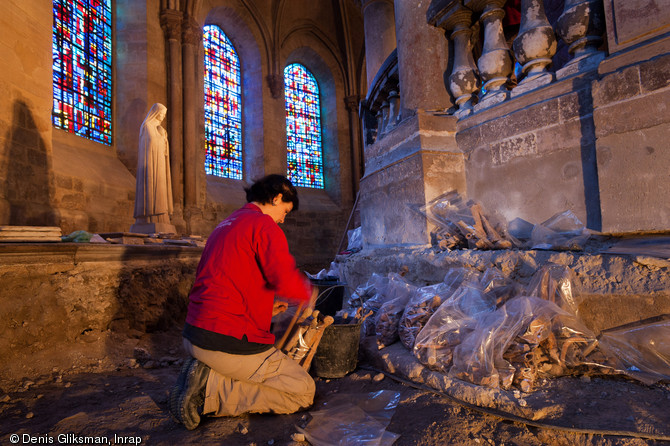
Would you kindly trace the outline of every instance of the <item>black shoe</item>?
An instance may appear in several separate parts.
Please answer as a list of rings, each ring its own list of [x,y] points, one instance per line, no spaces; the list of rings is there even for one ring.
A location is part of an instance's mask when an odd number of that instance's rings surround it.
[[[193,430],[199,425],[201,418],[202,407],[204,403],[206,386],[208,376],[210,369],[207,365],[193,358],[189,358],[183,365],[177,382],[170,393],[169,408],[172,415],[176,420],[181,423],[189,430]]]

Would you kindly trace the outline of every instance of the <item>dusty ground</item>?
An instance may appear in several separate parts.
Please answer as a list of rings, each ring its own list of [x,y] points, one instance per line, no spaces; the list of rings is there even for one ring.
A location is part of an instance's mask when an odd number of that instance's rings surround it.
[[[130,444],[135,437],[150,445],[204,444],[221,445],[299,445],[291,440],[291,435],[297,431],[296,425],[305,426],[311,418],[310,412],[287,415],[249,415],[233,418],[207,419],[196,431],[188,431],[171,419],[167,409],[168,389],[176,382],[182,356],[179,332],[137,336],[133,338],[107,338],[105,342],[127,356],[115,364],[108,360],[93,361],[82,358],[74,367],[66,369],[55,368],[50,375],[26,378],[18,383],[0,383],[0,445],[11,444],[10,434],[19,434],[19,444],[26,440],[34,444],[79,444],[76,437],[97,436],[106,437],[111,445],[117,437],[125,436]],[[378,372],[361,368],[344,378],[327,380],[317,378],[316,408],[337,394],[350,393],[362,394],[383,389],[401,392],[401,400],[387,430],[401,435],[394,445],[626,445],[653,445],[670,443],[626,436],[606,436],[535,427],[509,421],[466,408],[440,395],[408,386],[386,377],[377,383],[373,378]],[[593,426],[607,425],[606,421],[613,413],[627,410],[617,397],[631,391],[630,383],[614,379],[593,387],[583,386],[579,390],[586,401],[607,400],[602,409],[589,414]],[[652,400],[646,402],[648,420],[665,420],[670,407],[670,389],[666,384],[648,390]],[[135,348],[145,349],[151,356],[150,369],[135,364],[133,353]],[[577,409],[571,416],[577,418],[585,416]],[[135,353],[143,363],[150,358]],[[97,348],[94,341],[83,347]],[[603,393],[603,385],[610,391]]]

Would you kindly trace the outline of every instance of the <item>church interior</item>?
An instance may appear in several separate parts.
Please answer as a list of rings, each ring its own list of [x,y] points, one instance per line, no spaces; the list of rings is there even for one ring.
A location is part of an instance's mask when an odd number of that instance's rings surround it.
[[[246,203],[244,188],[267,174],[285,174],[297,187],[301,205],[282,226],[299,267],[312,274],[337,266],[338,280],[346,284],[345,298],[375,274],[398,273],[418,287],[441,282],[449,268],[498,269],[504,277],[525,283],[546,264],[569,266],[581,280],[583,321],[595,333],[670,313],[670,201],[670,146],[670,8],[664,0],[140,0],[6,0],[0,7],[0,98],[0,237],[18,228],[55,228],[63,236],[79,231],[101,235],[101,243],[1,239],[0,244],[0,356],[7,359],[0,378],[12,382],[81,360],[112,356],[113,333],[158,333],[183,324],[188,295],[206,238],[223,219]],[[137,210],[138,186],[143,168],[141,128],[155,104],[163,104],[162,126],[168,159],[160,176],[169,190],[166,216],[143,229]],[[551,233],[585,235],[577,245],[558,246],[534,236],[559,216],[567,216]],[[480,209],[487,240],[475,226],[439,212],[444,208],[464,210]],[[453,238],[457,222],[469,227]],[[147,233],[164,233],[148,241]]]

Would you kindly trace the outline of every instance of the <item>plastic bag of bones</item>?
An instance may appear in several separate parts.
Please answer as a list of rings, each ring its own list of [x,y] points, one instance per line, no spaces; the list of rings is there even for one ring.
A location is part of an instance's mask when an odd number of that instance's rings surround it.
[[[450,191],[438,197],[419,209],[431,223],[435,224],[437,229],[431,233],[432,245],[442,250],[449,250],[462,248],[479,249],[508,249],[514,246],[520,247],[521,243],[509,234],[504,219],[485,214],[480,204],[473,201],[465,201],[456,191]]]

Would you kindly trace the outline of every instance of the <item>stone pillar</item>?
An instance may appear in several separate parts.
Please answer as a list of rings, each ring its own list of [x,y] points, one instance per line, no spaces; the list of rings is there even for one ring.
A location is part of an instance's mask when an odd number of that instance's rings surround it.
[[[451,2],[447,8],[442,9],[436,8],[432,11],[434,0],[427,14],[429,24],[446,30],[453,41],[454,53],[453,68],[448,80],[448,87],[455,100],[458,110],[453,114],[459,118],[469,115],[472,111],[474,95],[480,88],[480,79],[474,61],[470,41],[471,37],[472,11],[464,7],[460,2]]]
[[[393,4],[391,0],[363,0],[363,7],[365,41],[367,82],[368,88],[372,85],[373,80],[383,63],[386,59],[396,47],[396,34]]]
[[[358,95],[344,97],[349,119],[349,127],[351,151],[351,164],[352,168],[351,172],[352,178],[352,192],[355,200],[356,193],[359,189],[363,163],[361,145],[361,134],[362,132],[358,115],[359,101],[360,99]]]
[[[454,104],[448,93],[443,87],[447,68],[449,61],[449,43],[441,30],[429,25],[426,20],[426,14],[430,2],[426,1],[420,2],[413,0],[394,0],[395,14],[395,23],[397,47],[400,108],[396,114],[404,119],[419,110],[446,110]],[[393,126],[392,122],[386,125]]]
[[[183,16],[180,10],[162,10],[160,18],[161,26],[164,32],[167,43],[168,85],[168,133],[170,137],[170,154],[173,201],[177,208],[183,208],[183,174],[182,121],[182,81],[181,50],[181,24]]]
[[[546,68],[551,62],[557,48],[557,42],[553,30],[545,14],[543,0],[521,0],[521,20],[519,32],[513,43],[514,53],[518,61],[522,66],[522,72],[525,76],[519,84],[512,92],[512,97],[521,94],[543,85],[551,83],[555,77],[553,73],[549,73]]]
[[[502,20],[505,14],[503,7],[507,0],[466,0],[463,5],[477,12],[481,12],[480,20],[484,28],[484,38],[482,54],[477,62],[485,93],[476,109],[489,107],[505,100],[510,95],[506,85],[513,71],[513,64],[510,50],[506,42],[502,26]]]
[[[605,21],[602,0],[566,0],[563,13],[559,18],[557,24],[557,31],[560,36],[569,46],[569,52],[574,56],[564,67],[557,72],[557,78],[564,78],[579,72],[587,71],[596,68],[605,57],[604,52],[597,50],[602,42],[602,36],[605,31]]]
[[[381,104],[382,122],[381,127],[378,132],[380,136],[386,133],[388,129],[387,128],[389,121],[389,109],[390,107],[388,101],[383,101],[382,106]]]
[[[199,154],[199,147],[197,135],[198,116],[196,112],[197,108],[197,92],[196,86],[200,84],[196,81],[198,47],[202,38],[202,32],[200,27],[192,18],[186,18],[183,24],[182,36],[183,84],[183,99],[184,109],[183,118],[184,140],[184,198],[185,208],[197,207],[197,177]]]

